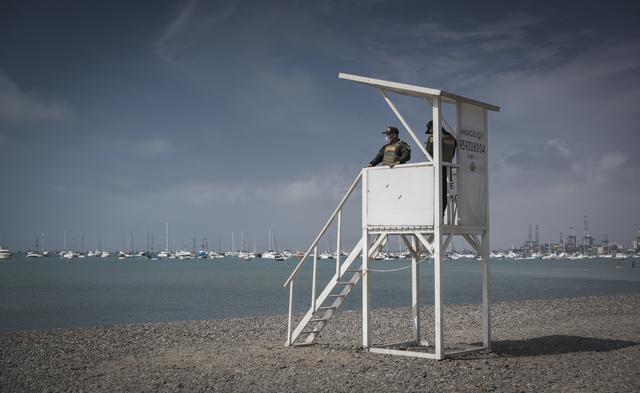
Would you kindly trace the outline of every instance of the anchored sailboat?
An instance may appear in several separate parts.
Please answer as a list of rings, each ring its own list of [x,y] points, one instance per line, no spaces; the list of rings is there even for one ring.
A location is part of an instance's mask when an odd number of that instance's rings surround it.
[[[264,259],[272,259],[278,261],[283,261],[288,258],[283,255],[277,251],[277,247],[273,225],[268,231],[269,245],[269,249],[263,253],[261,257]]]

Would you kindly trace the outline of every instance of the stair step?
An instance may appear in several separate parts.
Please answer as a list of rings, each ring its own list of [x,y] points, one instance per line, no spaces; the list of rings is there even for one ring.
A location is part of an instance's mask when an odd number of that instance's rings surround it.
[[[332,306],[325,306],[323,307],[318,307],[317,310],[324,310],[335,309],[338,307]]]
[[[309,320],[309,323],[318,322],[328,321],[331,318],[319,318],[317,319],[313,319]]]
[[[311,330],[313,331],[303,331],[299,334],[318,334],[321,332],[319,331]]]
[[[343,282],[338,281],[337,283],[336,281],[336,285],[355,285],[355,284],[349,281]]]
[[[347,295],[339,294],[331,294],[326,297],[329,297],[335,298],[340,297],[344,297]]]
[[[360,269],[350,269],[352,270],[347,270],[344,272],[356,272],[360,273],[363,271]]]
[[[293,343],[292,346],[309,346],[314,345],[316,344],[312,342],[310,343],[303,342],[301,343]]]

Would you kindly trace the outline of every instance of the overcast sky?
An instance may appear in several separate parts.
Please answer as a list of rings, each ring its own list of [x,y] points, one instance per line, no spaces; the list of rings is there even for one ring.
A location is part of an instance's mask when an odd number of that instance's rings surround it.
[[[224,248],[229,248],[232,230],[239,244],[240,230],[251,243],[255,231],[259,249],[266,246],[268,227],[275,225],[279,248],[306,248],[363,164],[369,161],[384,142],[381,132],[387,125],[401,126],[375,89],[337,79],[339,71],[447,90],[501,106],[500,113],[490,113],[490,184],[492,247],[508,247],[526,239],[529,224],[540,224],[541,241],[556,241],[572,224],[581,235],[583,214],[589,214],[591,234],[600,241],[605,234],[628,245],[640,226],[640,28],[640,8],[632,2],[519,2],[339,1],[61,1],[4,1],[0,7],[0,232],[14,249],[33,248],[36,234],[46,232],[48,248],[62,248],[63,230],[78,249],[83,228],[88,248],[95,248],[99,235],[105,248],[117,249],[134,232],[137,249],[144,246],[149,231],[163,247],[166,221],[177,247],[206,235],[212,247],[221,235]],[[417,130],[431,117],[425,104],[399,98],[398,103]],[[346,243],[357,239],[358,217],[347,219]]]

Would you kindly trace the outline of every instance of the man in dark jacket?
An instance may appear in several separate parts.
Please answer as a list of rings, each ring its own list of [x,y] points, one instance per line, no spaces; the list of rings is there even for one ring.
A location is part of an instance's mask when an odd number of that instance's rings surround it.
[[[442,143],[442,161],[445,162],[451,163],[455,154],[457,146],[457,142],[454,136],[443,128],[442,129],[441,137]],[[447,193],[448,189],[447,174],[447,167],[442,166],[442,171],[442,210],[444,212],[447,206]],[[429,135],[426,143],[425,143],[428,153],[433,157],[433,122],[429,120],[425,134]]]
[[[397,164],[403,164],[409,161],[411,157],[411,150],[408,144],[400,140],[398,136],[400,131],[395,127],[388,127],[382,133],[386,135],[387,143],[381,148],[376,156],[369,164],[371,166],[375,166],[382,162],[384,165],[388,165],[389,167],[393,167]]]

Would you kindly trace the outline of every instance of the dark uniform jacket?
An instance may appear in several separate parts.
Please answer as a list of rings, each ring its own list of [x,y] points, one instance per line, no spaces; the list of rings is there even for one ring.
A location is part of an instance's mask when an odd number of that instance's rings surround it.
[[[403,141],[399,140],[393,143],[389,143],[383,146],[375,157],[370,163],[371,166],[376,166],[382,162],[386,165],[395,164],[403,164],[409,161],[411,157],[411,150],[409,145]]]
[[[457,142],[454,136],[443,128],[442,129],[441,137],[442,141],[442,161],[447,162],[451,162],[455,154],[457,146]],[[449,187],[447,177],[447,168],[442,166],[442,204],[443,214],[447,206],[448,196],[448,189]],[[433,157],[433,134],[430,134],[426,143],[425,143],[428,153]]]
[[[442,129],[441,137],[442,141],[442,160],[445,162],[452,162],[457,146],[457,142],[454,136],[443,128]],[[433,136],[434,135],[430,134],[426,143],[426,148],[429,154],[433,157]]]

